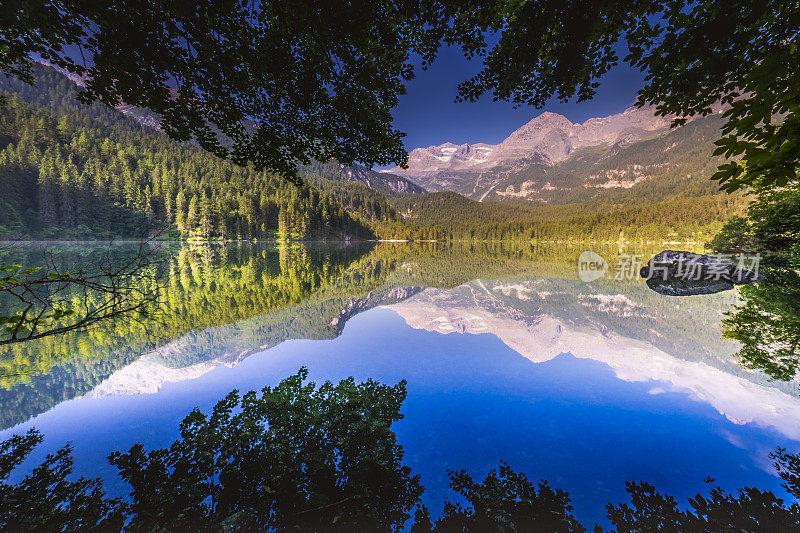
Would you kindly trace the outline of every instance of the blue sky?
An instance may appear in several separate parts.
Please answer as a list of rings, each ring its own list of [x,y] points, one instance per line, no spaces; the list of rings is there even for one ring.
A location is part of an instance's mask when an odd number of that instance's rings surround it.
[[[417,77],[408,84],[408,94],[402,97],[394,112],[395,126],[407,134],[404,142],[407,149],[436,145],[449,141],[457,144],[478,142],[497,143],[501,141],[513,131],[544,110],[562,114],[574,122],[582,122],[589,118],[609,115],[622,111],[631,105],[643,83],[642,74],[626,65],[619,66],[601,78],[598,93],[593,101],[563,104],[556,101],[551,102],[541,110],[526,106],[516,109],[508,102],[493,102],[490,95],[475,103],[454,103],[458,83],[467,79],[480,69],[480,60],[467,61],[456,48],[443,49],[435,63],[426,71],[417,71]]]

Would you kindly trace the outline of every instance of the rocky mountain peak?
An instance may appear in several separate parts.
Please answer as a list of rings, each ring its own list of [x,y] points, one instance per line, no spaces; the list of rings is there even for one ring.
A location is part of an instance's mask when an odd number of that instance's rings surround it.
[[[577,149],[637,140],[654,131],[668,129],[670,117],[656,117],[652,108],[632,108],[620,113],[606,117],[592,118],[581,124],[572,123],[567,117],[548,111],[541,113],[513,132],[498,145],[482,143],[467,143],[459,145],[449,142],[424,148],[416,148],[409,153],[408,169],[392,169],[390,172],[410,178],[425,176],[440,172],[489,169],[497,165],[523,159],[536,159],[552,164],[562,161]]]
[[[543,112],[518,129],[513,132],[506,140],[522,136],[529,136],[543,130],[562,129],[569,131],[573,129],[576,125],[564,116],[553,112]]]
[[[416,169],[424,171],[455,170],[478,167],[491,161],[491,156],[496,147],[485,143],[465,144],[457,145],[449,141],[441,145],[424,148],[416,148],[409,153],[409,170]],[[396,173],[407,172],[402,169],[394,169],[388,172]]]

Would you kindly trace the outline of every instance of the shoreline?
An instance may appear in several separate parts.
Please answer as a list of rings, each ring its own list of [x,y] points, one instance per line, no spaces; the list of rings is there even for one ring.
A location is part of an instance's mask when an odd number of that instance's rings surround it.
[[[538,240],[525,241],[508,240],[426,239],[422,240],[408,239],[323,239],[306,240],[254,239],[203,240],[165,239],[142,240],[138,239],[85,239],[75,240],[39,239],[0,240],[0,247],[8,246],[34,244],[77,245],[86,244],[90,245],[103,244],[121,245],[146,243],[152,244],[209,245],[242,244],[342,244],[375,243],[456,243],[489,244],[548,245],[562,245],[575,246],[592,244],[608,246],[615,245],[623,247],[629,245],[652,246],[670,246],[674,245],[695,246],[704,246],[706,242],[689,240],[685,241],[669,240],[658,240],[622,241],[578,239]]]

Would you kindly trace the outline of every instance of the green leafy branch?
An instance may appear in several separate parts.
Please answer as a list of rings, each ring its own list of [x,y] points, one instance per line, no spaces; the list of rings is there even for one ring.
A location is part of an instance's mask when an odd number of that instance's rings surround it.
[[[159,310],[159,284],[156,263],[142,245],[133,258],[123,264],[102,266],[92,273],[47,272],[41,267],[27,267],[17,264],[0,266],[0,300],[3,304],[3,309],[0,313],[0,345],[23,342],[77,330],[84,330],[99,322],[122,317],[139,321]]]

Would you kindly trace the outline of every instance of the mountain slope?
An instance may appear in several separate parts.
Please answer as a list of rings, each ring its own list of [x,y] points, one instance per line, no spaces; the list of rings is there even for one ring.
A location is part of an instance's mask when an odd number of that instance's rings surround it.
[[[522,159],[534,159],[553,164],[567,159],[573,152],[582,148],[628,142],[640,139],[651,132],[666,130],[669,125],[669,118],[655,116],[650,108],[630,108],[622,113],[603,118],[592,118],[581,124],[573,124],[564,116],[549,112],[542,113],[512,133],[501,144],[493,145],[483,143],[458,145],[450,143],[412,150],[409,155],[408,170],[397,168],[390,171],[416,176],[429,172],[487,169],[502,163]]]
[[[309,165],[304,165],[299,168],[301,173],[310,173],[326,179],[341,181],[359,182],[382,193],[398,193],[423,194],[425,190],[409,180],[396,175],[374,171],[358,164],[348,166],[332,161],[333,167],[323,163],[316,163]],[[161,132],[160,125],[161,116],[147,109],[134,106],[129,104],[122,103],[113,108],[144,126]],[[47,78],[56,77],[65,77],[79,87],[85,87],[84,80],[79,76],[45,62],[41,62],[48,74]],[[53,103],[51,98],[41,95],[33,100],[36,105],[45,107]],[[46,80],[45,85],[54,83],[50,80]],[[221,142],[226,145],[227,140],[223,138]],[[27,92],[37,93],[35,89]],[[66,102],[61,101],[61,107]],[[248,125],[254,126],[253,122]]]
[[[395,193],[414,194],[424,194],[426,190],[408,179],[390,173],[374,171],[358,164],[347,166],[333,160],[326,163],[314,162],[300,168],[301,177],[316,177],[338,182],[360,183],[384,195],[390,195]]]
[[[282,237],[289,239],[340,238],[374,238],[382,223],[392,223],[398,216],[379,194],[377,200],[359,184],[346,181],[334,188],[339,201],[333,199],[323,179],[315,186],[294,187],[282,178],[216,158],[189,143],[177,143],[153,127],[147,126],[117,110],[99,104],[83,105],[75,100],[76,85],[64,75],[44,65],[35,65],[36,83],[32,86],[10,78],[0,77],[0,91],[9,96],[7,105],[0,110],[0,238],[75,238],[138,237],[151,230],[164,229],[182,237],[241,239]],[[402,178],[386,178],[385,184],[401,183]],[[359,209],[344,209],[345,203]]]
[[[651,108],[633,109],[605,118],[590,119],[581,124],[574,124],[564,117],[553,113],[542,113],[497,145],[479,144],[457,146],[451,143],[413,150],[409,155],[409,168],[390,171],[418,183],[430,191],[453,191],[477,200],[520,201],[557,204],[644,194],[665,196],[691,189],[691,194],[716,192],[716,185],[707,179],[719,161],[712,154],[722,120],[719,114],[691,121],[685,126],[670,130],[670,117],[655,117]],[[619,194],[620,190],[631,190],[629,194]]]
[[[724,120],[720,115],[711,115],[653,137],[628,143],[619,143],[580,149],[568,158],[553,165],[534,163],[499,166],[488,174],[496,181],[481,195],[481,200],[521,200],[558,204],[603,199],[611,201],[623,201],[627,199],[650,200],[663,199],[671,195],[688,196],[718,193],[718,185],[710,179],[722,159],[713,155],[714,141],[720,137],[720,128]]]

